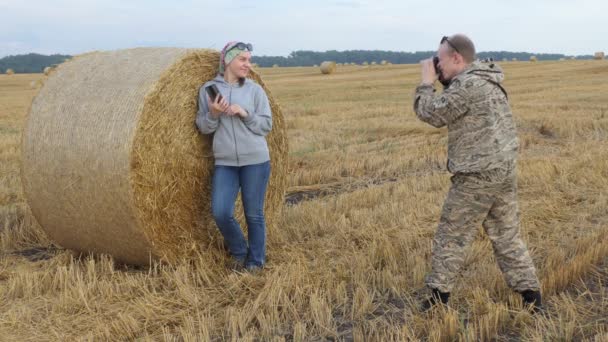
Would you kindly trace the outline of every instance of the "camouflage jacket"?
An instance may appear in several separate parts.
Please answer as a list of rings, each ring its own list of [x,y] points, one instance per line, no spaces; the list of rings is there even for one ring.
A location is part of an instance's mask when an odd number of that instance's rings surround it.
[[[435,127],[448,126],[448,170],[452,173],[461,173],[476,172],[501,168],[512,168],[515,164],[518,145],[514,121],[506,93],[500,84],[504,77],[502,70],[495,64],[488,65],[477,62],[473,62],[468,68],[453,78],[448,87],[441,94],[435,94],[435,89],[430,85],[421,85],[416,88],[414,103],[414,110],[419,119]]]

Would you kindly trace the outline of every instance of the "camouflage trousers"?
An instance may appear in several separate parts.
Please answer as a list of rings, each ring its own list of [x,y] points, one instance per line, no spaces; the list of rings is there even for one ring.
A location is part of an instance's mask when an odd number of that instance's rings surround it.
[[[451,292],[455,281],[463,266],[465,253],[472,243],[481,224],[491,241],[497,262],[509,287],[516,291],[531,290],[539,290],[540,286],[534,266],[525,244],[520,237],[516,178],[515,169],[498,169],[476,173],[456,174],[452,176],[452,184],[444,204],[439,224],[433,241],[432,258],[432,269],[426,278],[427,286],[443,292]]]

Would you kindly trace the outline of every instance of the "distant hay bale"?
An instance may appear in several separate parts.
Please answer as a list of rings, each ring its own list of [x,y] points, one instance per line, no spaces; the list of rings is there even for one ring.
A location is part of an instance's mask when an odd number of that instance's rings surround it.
[[[514,57],[513,59],[512,57],[512,61],[517,61],[518,59]]]
[[[7,69],[5,73],[8,75],[13,75],[15,73],[13,69],[9,68],[10,69]]]
[[[530,59],[531,62],[537,62],[537,60],[538,60],[536,56],[531,56]]]
[[[569,59],[573,60],[576,60],[576,56],[573,56]]]
[[[111,254],[119,261],[134,264],[147,264],[152,260],[178,261],[211,242],[210,237],[217,234],[210,211],[210,179],[214,166],[210,136],[199,134],[195,124],[199,87],[217,75],[219,51],[167,48],[137,48],[117,51],[97,52],[79,56],[59,66],[48,78],[33,101],[23,134],[21,177],[25,197],[35,217],[52,240],[65,247],[79,251]],[[283,114],[258,74],[253,70],[249,76],[267,91],[273,115],[273,128],[267,139],[271,155],[272,171],[268,187],[265,211],[270,232],[283,203],[286,184],[287,141]]]
[[[385,60],[383,60],[379,63],[382,65],[387,65],[388,62]]]
[[[507,58],[503,58],[502,60],[503,62],[507,62],[509,60]]]
[[[313,67],[315,67],[315,68],[319,66],[316,64],[314,64]]]
[[[336,70],[336,63],[332,61],[325,61],[321,63],[320,68],[320,69],[323,74],[331,74],[335,72]]]
[[[280,66],[277,64],[273,64],[272,68],[273,66],[273,68],[277,68]]]
[[[600,52],[602,51],[598,52],[595,52],[594,57],[595,60],[601,60],[605,58],[605,56],[604,52]]]
[[[377,62],[376,61],[372,61],[371,64],[372,65],[377,65]]]
[[[47,75],[47,77],[50,73],[52,69],[52,67],[48,66],[46,67],[45,67],[43,71],[44,75]]]
[[[367,66],[368,64],[367,60],[366,62],[365,60],[362,64],[362,65]]]
[[[559,58],[559,61],[565,61],[565,58]]]
[[[37,89],[41,84],[42,83],[38,80],[34,80],[29,83],[31,89]]]

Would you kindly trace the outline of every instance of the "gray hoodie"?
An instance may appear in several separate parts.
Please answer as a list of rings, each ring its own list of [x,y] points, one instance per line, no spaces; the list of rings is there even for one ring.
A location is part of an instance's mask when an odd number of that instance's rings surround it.
[[[199,108],[196,119],[196,124],[201,133],[206,134],[214,133],[213,140],[213,151],[216,165],[235,166],[242,166],[262,163],[270,160],[269,151],[265,137],[270,131],[272,127],[272,115],[268,99],[262,87],[249,79],[246,79],[243,85],[232,85],[226,82],[222,76],[218,75],[212,80],[204,84],[199,91]],[[239,104],[249,115],[243,119],[237,115],[233,116],[220,115],[217,119],[212,117],[209,112],[208,97],[204,88],[212,84],[216,84],[222,96],[231,104]]]

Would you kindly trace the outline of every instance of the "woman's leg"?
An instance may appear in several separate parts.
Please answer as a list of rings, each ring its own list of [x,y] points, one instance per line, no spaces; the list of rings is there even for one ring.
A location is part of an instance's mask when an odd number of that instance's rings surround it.
[[[212,181],[212,212],[216,223],[229,249],[231,255],[239,261],[245,261],[247,254],[247,244],[239,224],[234,217],[234,210],[236,198],[239,190],[239,168],[235,167],[218,165],[215,168]]]
[[[270,173],[270,161],[263,163],[241,167],[240,174],[241,188],[244,210],[248,227],[249,250],[246,267],[263,267],[265,262],[266,228],[264,212],[264,202],[266,190]]]

